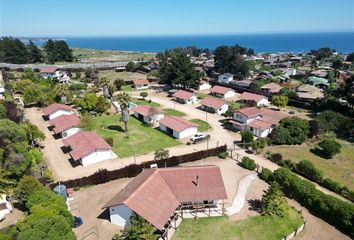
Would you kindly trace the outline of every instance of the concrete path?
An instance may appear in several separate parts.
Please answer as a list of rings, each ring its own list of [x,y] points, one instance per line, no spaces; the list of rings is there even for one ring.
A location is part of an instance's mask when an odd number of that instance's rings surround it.
[[[257,176],[256,174],[251,174],[242,178],[238,186],[236,195],[233,201],[231,206],[226,209],[226,212],[229,216],[238,213],[242,209],[245,203],[246,197],[247,192],[249,187],[253,180],[254,180],[258,177]]]

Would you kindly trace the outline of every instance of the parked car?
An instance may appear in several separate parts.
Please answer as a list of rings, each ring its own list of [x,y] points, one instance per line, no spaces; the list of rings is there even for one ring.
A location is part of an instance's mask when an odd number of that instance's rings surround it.
[[[197,133],[190,138],[190,142],[191,141],[194,143],[210,138],[210,135],[206,134],[202,132],[199,132]]]
[[[74,215],[74,220],[73,227],[76,228],[77,228],[83,224],[83,221],[81,217],[75,216]]]
[[[292,110],[287,113],[294,115],[295,113],[296,112]]]

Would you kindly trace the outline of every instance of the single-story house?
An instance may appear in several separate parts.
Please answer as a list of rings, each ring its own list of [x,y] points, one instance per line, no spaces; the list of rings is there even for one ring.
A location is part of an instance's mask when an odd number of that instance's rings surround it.
[[[239,97],[239,99],[247,104],[249,104],[257,106],[266,106],[270,103],[269,102],[267,98],[267,97],[260,95],[252,93],[247,92],[243,92]]]
[[[150,84],[148,80],[146,79],[141,79],[139,80],[133,80],[134,88],[135,90],[148,89],[150,86]]]
[[[63,104],[58,103],[54,103],[50,105],[42,110],[44,116],[50,120],[60,116],[63,115],[71,115],[75,114],[74,109],[70,106]]]
[[[260,119],[256,119],[252,121],[247,125],[247,129],[253,133],[253,135],[259,138],[263,138],[267,137],[269,133],[273,130],[273,125],[270,123],[266,121],[263,121],[262,118]]]
[[[324,98],[324,94],[322,90],[322,89],[316,87],[312,85],[306,84],[301,84],[297,89],[296,93],[298,98],[302,100],[311,100]]]
[[[197,98],[194,93],[182,90],[179,90],[172,95],[172,96],[175,101],[186,104],[191,104],[196,103],[198,99]]]
[[[242,131],[245,130],[246,126],[252,121],[256,119],[261,117],[261,110],[255,107],[247,107],[235,111],[233,115],[233,119],[231,120],[230,121],[235,129]]]
[[[203,211],[217,214],[211,214],[214,216],[219,216],[224,213],[224,200],[228,198],[219,166],[196,166],[165,168],[158,168],[146,169],[131,181],[125,187],[103,206],[104,209],[109,209],[110,221],[114,224],[124,228],[129,225],[132,214],[134,213],[145,219],[155,228],[156,232],[162,235],[159,239],[171,239],[173,232],[171,229],[176,227],[181,221],[184,216],[193,213],[199,217],[207,217],[207,214],[197,214]]]
[[[0,200],[0,221],[4,219],[5,219],[6,215],[12,212],[13,208],[12,205],[7,199],[5,194],[2,194]]]
[[[316,87],[323,88],[321,89],[328,87],[330,85],[328,79],[327,79],[320,77],[316,77],[312,76],[308,78],[307,81],[310,85],[312,85]]]
[[[39,75],[44,78],[52,78],[56,77],[58,70],[58,68],[57,67],[47,66],[48,67],[44,67],[40,69]]]
[[[5,93],[5,88],[1,86],[0,87],[0,97],[3,97]]]
[[[282,88],[279,84],[275,83],[269,83],[264,85],[260,88],[264,91],[269,94],[275,94],[279,93]]]
[[[199,103],[202,105],[202,109],[205,111],[214,113],[221,114],[225,113],[228,109],[228,105],[224,100],[218,99],[211,97],[206,97]]]
[[[86,166],[102,161],[117,158],[116,154],[112,151],[112,147],[101,137],[97,133],[93,132],[81,131],[73,135],[62,140],[63,143],[66,148],[69,148],[69,153],[72,159],[79,162],[84,166]]]
[[[226,74],[219,75],[218,78],[218,82],[227,84],[231,82],[233,79],[234,75],[230,73],[224,73]]]
[[[315,70],[310,73],[312,76],[316,76],[321,78],[325,78],[328,74],[328,71],[326,70]]]
[[[138,106],[134,108],[133,107],[134,115],[135,117],[140,120],[148,124],[152,124],[159,121],[160,119],[164,118],[164,114],[160,109],[149,106],[141,105]]]
[[[50,125],[54,127],[52,129],[54,133],[59,135],[59,133],[62,138],[65,138],[73,135],[80,131],[80,128],[78,127],[80,123],[80,118],[76,115],[66,115],[64,114],[49,121]]]
[[[235,95],[235,91],[230,88],[219,86],[215,86],[213,87],[212,87],[210,91],[211,93],[212,94],[218,97],[223,98],[227,98],[234,97]]]
[[[253,82],[254,81],[248,80],[241,80],[239,81],[235,81],[234,84],[235,85],[239,87],[246,88],[250,88],[250,87]]]
[[[198,125],[184,119],[184,118],[173,116],[167,116],[159,120],[159,125],[160,130],[165,132],[174,137],[178,139],[181,139],[189,137],[196,134],[198,131]]]
[[[203,91],[211,89],[211,84],[210,86],[209,82],[205,81],[201,81],[199,84],[198,89],[199,91]]]

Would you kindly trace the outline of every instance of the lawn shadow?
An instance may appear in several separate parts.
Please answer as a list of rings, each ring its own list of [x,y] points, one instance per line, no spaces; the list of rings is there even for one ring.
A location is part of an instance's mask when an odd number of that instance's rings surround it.
[[[259,213],[261,212],[261,201],[258,199],[250,199],[249,201],[248,199],[249,206],[250,204],[249,210],[255,211]]]
[[[101,219],[110,221],[110,217],[109,210],[107,207],[105,210],[101,212],[99,216],[96,217],[99,219]]]
[[[310,152],[320,157],[326,159],[331,159],[327,157],[329,156],[326,156],[320,148],[316,147],[311,149],[310,148]]]
[[[110,125],[106,127],[110,130],[112,130],[120,132],[124,132],[124,130],[121,126],[117,125]]]

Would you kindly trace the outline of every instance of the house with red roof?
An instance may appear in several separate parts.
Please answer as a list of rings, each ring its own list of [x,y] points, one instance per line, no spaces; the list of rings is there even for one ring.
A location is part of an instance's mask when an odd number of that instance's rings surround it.
[[[212,94],[216,96],[217,97],[223,98],[227,98],[234,97],[235,95],[235,91],[230,88],[219,86],[215,85],[217,86],[212,87],[210,91],[211,93]]]
[[[252,93],[247,92],[243,92],[239,97],[238,99],[244,102],[249,105],[254,106],[268,106],[269,103],[268,98],[262,95],[260,95]]]
[[[264,85],[260,88],[266,93],[269,94],[276,94],[280,92],[282,88],[279,84],[275,83],[269,83]]]
[[[46,78],[54,78],[56,75],[58,71],[58,68],[57,67],[47,66],[41,68],[39,73],[41,77]]]
[[[106,160],[117,158],[117,155],[112,151],[112,147],[101,137],[97,133],[93,132],[81,131],[73,135],[62,140],[65,147],[69,150],[69,154],[74,161],[80,163],[84,166],[86,166]]]
[[[146,89],[150,88],[150,82],[146,79],[140,79],[138,80],[133,80],[134,88],[135,90],[139,90]]]
[[[133,108],[134,114],[135,117],[140,120],[148,124],[152,124],[159,121],[160,119],[164,118],[164,113],[159,109],[155,107],[148,106],[142,105],[136,106],[138,107]]]
[[[172,96],[174,100],[180,103],[187,104],[191,104],[196,103],[198,99],[194,93],[183,90],[179,90],[172,95]]]
[[[65,138],[75,134],[80,131],[80,128],[78,127],[80,123],[80,118],[76,115],[66,115],[64,114],[49,121],[50,126],[52,127],[52,132],[53,130],[54,134],[59,135],[63,138]]]
[[[75,114],[75,113],[74,109],[70,106],[63,104],[58,103],[54,103],[50,105],[42,110],[44,117],[50,120],[60,116],[63,115],[71,115]]]
[[[246,129],[248,124],[254,120],[259,118],[261,117],[261,113],[259,109],[255,107],[246,107],[248,108],[243,108],[235,111],[233,115],[233,119],[229,121],[233,126],[236,130],[238,130],[242,131]]]
[[[214,113],[221,114],[225,113],[228,109],[228,104],[223,100],[211,97],[206,97],[200,102],[201,106],[201,108],[205,111]]]
[[[178,139],[181,139],[189,137],[195,135],[198,131],[198,125],[186,120],[185,119],[181,117],[171,116],[167,116],[159,120],[159,126],[160,130],[165,132],[170,135]]]
[[[155,228],[156,232],[162,235],[161,239],[171,239],[174,230],[181,221],[183,217],[192,214],[197,217],[219,216],[224,213],[224,201],[228,198],[219,166],[209,166],[197,166],[151,169],[146,169],[136,177],[122,190],[117,194],[102,207],[105,209],[109,209],[110,219],[112,223],[124,228],[129,225],[130,219],[133,213],[138,215],[147,221]]]

